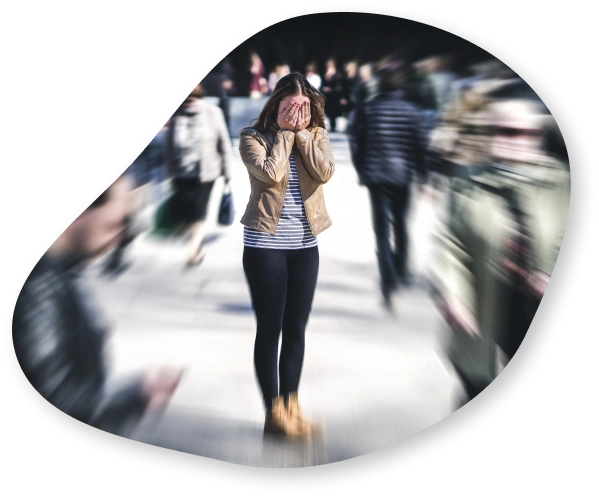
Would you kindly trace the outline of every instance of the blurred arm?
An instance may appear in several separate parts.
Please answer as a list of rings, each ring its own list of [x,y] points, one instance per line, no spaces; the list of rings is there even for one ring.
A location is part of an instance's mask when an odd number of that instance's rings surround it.
[[[114,434],[118,434],[122,436],[129,436],[130,433],[125,430],[134,428],[137,423],[145,413],[150,399],[143,388],[143,376],[140,375],[128,381],[118,389],[105,395],[96,411],[93,419],[90,424],[97,428]]]
[[[321,184],[327,183],[333,175],[335,170],[335,164],[331,145],[326,130],[322,130],[322,138],[316,143],[311,134],[306,128],[295,135],[295,143],[303,160],[302,162],[310,176],[317,182]]]
[[[281,181],[285,175],[287,167],[288,160],[292,150],[295,135],[293,131],[284,131],[280,130],[277,134],[273,145],[269,153],[263,145],[250,132],[244,133],[240,136],[239,149],[242,160],[250,173],[258,179],[269,185],[275,185]]]
[[[232,180],[232,168],[231,163],[232,159],[231,144],[228,128],[225,121],[223,111],[219,108],[215,108],[215,124],[218,136],[218,149],[222,162],[222,171],[226,181]]]

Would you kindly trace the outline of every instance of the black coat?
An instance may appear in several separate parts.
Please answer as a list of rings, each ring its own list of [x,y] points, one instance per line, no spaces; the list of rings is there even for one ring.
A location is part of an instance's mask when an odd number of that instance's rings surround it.
[[[415,173],[421,182],[425,182],[427,177],[426,162],[426,145],[421,123],[421,111],[413,104],[406,100],[401,90],[381,93],[374,98],[360,104],[356,110],[350,129],[350,145],[352,160],[362,184],[369,186],[387,185],[394,186],[405,186],[411,183]]]

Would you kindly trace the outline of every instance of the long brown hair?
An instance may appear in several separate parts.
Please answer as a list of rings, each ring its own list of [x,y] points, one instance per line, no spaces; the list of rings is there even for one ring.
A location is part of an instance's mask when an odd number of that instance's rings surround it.
[[[309,98],[310,102],[310,106],[311,120],[307,127],[309,129],[315,127],[325,128],[325,117],[324,108],[326,97],[312,85],[309,82],[302,74],[296,73],[291,73],[281,78],[276,85],[274,90],[270,97],[267,101],[258,118],[253,121],[252,126],[265,132],[273,123],[277,123],[279,103],[283,98],[300,94]]]

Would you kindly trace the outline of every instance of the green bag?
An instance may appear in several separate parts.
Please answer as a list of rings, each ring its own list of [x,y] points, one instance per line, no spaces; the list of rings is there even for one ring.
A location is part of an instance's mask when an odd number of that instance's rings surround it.
[[[150,234],[157,237],[164,238],[172,237],[174,235],[182,228],[182,223],[176,220],[172,214],[173,195],[171,195],[159,206],[154,216],[154,220],[153,227]]]

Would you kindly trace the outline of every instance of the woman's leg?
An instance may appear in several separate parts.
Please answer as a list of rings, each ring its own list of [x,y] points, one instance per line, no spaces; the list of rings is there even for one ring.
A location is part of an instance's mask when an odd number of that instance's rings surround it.
[[[203,244],[203,240],[205,233],[204,226],[205,228],[205,220],[195,222],[190,226],[189,231],[190,236],[189,247],[188,262],[192,264],[200,260],[204,257],[205,251]]]
[[[319,264],[319,256],[318,247],[289,251],[287,290],[282,330],[282,345],[279,365],[280,387],[280,395],[287,397],[298,390],[303,363],[305,344],[305,331],[312,305],[317,279]]]
[[[215,181],[210,182],[201,182],[194,186],[190,193],[191,196],[190,201],[192,212],[193,223],[190,228],[190,239],[188,264],[199,264],[205,255],[205,250],[203,243],[205,232],[205,222],[210,196]]]
[[[257,323],[257,328],[254,352],[254,363],[256,373],[266,407],[271,408],[272,400],[279,395],[277,368],[278,344],[282,326],[286,295],[287,283],[287,261],[283,250],[244,247],[243,260],[243,265],[251,296]]]

